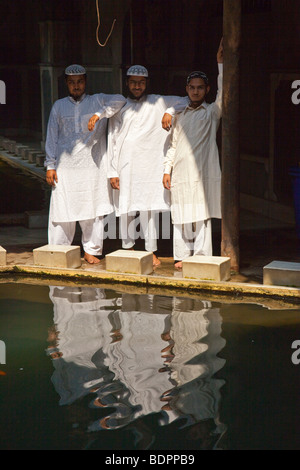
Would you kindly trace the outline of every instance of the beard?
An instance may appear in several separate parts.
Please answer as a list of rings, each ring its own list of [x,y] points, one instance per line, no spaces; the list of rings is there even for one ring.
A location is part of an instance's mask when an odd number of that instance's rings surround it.
[[[141,98],[147,95],[147,87],[142,94],[138,97],[134,96],[135,95],[131,93],[129,89],[127,89],[127,95],[130,99],[139,101]]]

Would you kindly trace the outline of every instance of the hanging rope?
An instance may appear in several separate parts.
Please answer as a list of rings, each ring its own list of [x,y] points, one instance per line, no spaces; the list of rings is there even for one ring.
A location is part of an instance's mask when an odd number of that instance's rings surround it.
[[[96,0],[96,6],[97,12],[98,24],[96,32],[96,36],[97,42],[99,45],[99,46],[104,47],[106,46],[109,39],[113,31],[116,21],[116,19],[114,19],[111,29],[107,38],[103,45],[99,39],[100,18],[99,5],[99,0]]]

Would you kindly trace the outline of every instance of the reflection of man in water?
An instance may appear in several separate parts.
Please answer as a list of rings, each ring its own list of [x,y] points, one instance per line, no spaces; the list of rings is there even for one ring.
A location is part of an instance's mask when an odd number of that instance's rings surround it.
[[[161,351],[165,345],[161,335],[165,328],[165,324],[169,321],[170,313],[167,309],[162,309],[154,296],[142,295],[131,295],[123,294],[122,303],[122,310],[119,317],[122,339],[104,350],[110,370],[113,372],[115,379],[124,384],[127,395],[117,397],[119,401],[111,402],[117,398],[110,395],[102,398],[102,405],[116,406],[117,412],[111,414],[106,418],[90,427],[91,430],[106,429],[117,429],[134,422],[140,417],[160,412],[162,405],[160,398],[163,392],[172,386],[169,374],[159,372],[165,363]]]
[[[50,330],[49,340],[51,341],[47,352],[53,360],[55,371],[52,378],[55,388],[61,397],[60,404],[64,405],[71,404],[81,397],[103,385],[111,382],[113,378],[112,374],[104,363],[103,348],[110,343],[112,326],[109,318],[116,308],[116,298],[108,299],[103,289],[72,287],[50,287],[50,298],[53,303],[54,311],[54,321],[55,327]]]
[[[219,418],[219,410],[221,398],[220,390],[225,381],[214,378],[215,374],[224,367],[225,360],[218,357],[218,353],[225,347],[225,341],[221,336],[221,319],[218,308],[212,308],[211,303],[190,299],[174,298],[171,327],[168,333],[172,347],[172,355],[169,367],[172,381],[177,385],[165,394],[163,398],[166,403],[164,409],[165,415],[162,422],[166,424],[176,419],[186,418],[186,422],[183,427],[186,431],[186,436],[193,441],[201,439],[203,447],[212,442],[216,442],[225,429]]]

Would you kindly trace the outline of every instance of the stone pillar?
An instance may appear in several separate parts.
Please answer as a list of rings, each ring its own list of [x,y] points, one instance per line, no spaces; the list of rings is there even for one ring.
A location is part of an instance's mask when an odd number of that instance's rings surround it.
[[[221,254],[226,257],[230,257],[232,271],[239,272],[239,237],[240,215],[239,206],[240,190],[239,161],[240,153],[239,140],[240,136],[239,123],[240,72],[241,17],[241,0],[224,0],[223,34],[224,52],[224,77],[222,137],[222,231]]]

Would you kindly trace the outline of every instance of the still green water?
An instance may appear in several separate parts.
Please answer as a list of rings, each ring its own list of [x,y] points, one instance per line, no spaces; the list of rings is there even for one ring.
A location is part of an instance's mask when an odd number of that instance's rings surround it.
[[[300,371],[297,350],[291,348],[294,341],[300,340],[300,308],[271,310],[261,305],[210,301],[204,298],[170,297],[162,295],[132,294],[98,288],[61,286],[37,286],[14,283],[0,285],[0,450],[59,450],[80,449],[109,451],[142,450],[195,451],[207,449],[239,450],[254,449],[300,449],[299,399]]]

